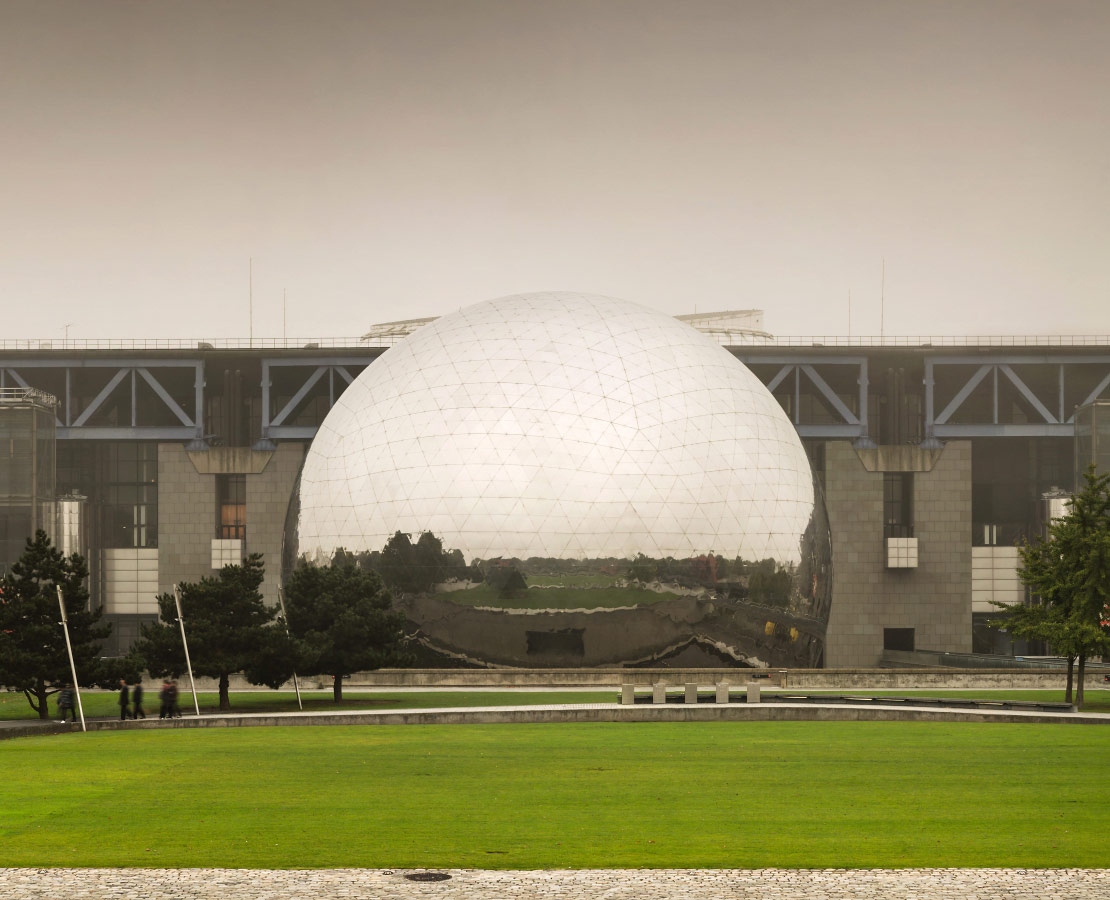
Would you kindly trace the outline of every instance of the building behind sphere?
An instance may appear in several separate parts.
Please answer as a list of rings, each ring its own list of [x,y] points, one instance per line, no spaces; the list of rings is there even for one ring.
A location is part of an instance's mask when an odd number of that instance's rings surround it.
[[[1043,652],[988,627],[997,612],[991,601],[1021,602],[1025,595],[1017,576],[1017,541],[1044,528],[1044,493],[1074,491],[1076,455],[1099,456],[1101,444],[1076,447],[1076,408],[1110,399],[1110,336],[770,337],[753,311],[698,314],[690,323],[742,361],[772,395],[798,435],[825,493],[835,577],[825,639],[825,666],[903,665],[929,651],[1005,654]],[[120,652],[157,613],[155,595],[181,580],[196,580],[252,551],[262,554],[268,570],[263,595],[277,604],[284,530],[294,486],[309,445],[330,411],[364,370],[383,363],[433,321],[406,320],[378,328],[365,339],[106,341],[8,339],[0,344],[0,391],[36,389],[58,399],[52,415],[56,433],[56,497],[85,497],[71,506],[86,519],[76,544],[89,547],[91,600],[115,626],[109,652]],[[17,447],[0,447],[0,466],[12,466]],[[682,665],[684,648],[656,663]],[[1102,433],[1098,410],[1091,434]]]
[[[423,327],[355,380],[324,419],[305,460],[286,538],[291,564],[353,559],[384,573],[427,658],[481,664],[554,666],[647,664],[680,656],[689,664],[819,665],[831,591],[829,534],[819,490],[797,433],[773,397],[739,360],[698,331],[666,315],[621,300],[577,294],[532,294],[478,304]],[[394,558],[407,553],[407,566],[425,572],[395,573]]]

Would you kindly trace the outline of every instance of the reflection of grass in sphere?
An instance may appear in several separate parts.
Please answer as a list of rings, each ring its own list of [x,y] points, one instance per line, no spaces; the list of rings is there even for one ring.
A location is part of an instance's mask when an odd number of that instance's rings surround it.
[[[527,578],[529,588],[522,598],[501,598],[497,590],[489,584],[481,584],[465,590],[455,591],[440,595],[462,606],[484,606],[512,609],[584,609],[625,607],[646,605],[677,598],[678,594],[628,587],[572,587],[574,583],[597,583],[606,576],[539,576]],[[538,586],[537,581],[552,584],[563,583],[569,586]]]

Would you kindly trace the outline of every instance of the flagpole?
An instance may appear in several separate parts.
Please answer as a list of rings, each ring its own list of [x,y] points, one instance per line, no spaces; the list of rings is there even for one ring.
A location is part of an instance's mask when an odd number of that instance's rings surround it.
[[[63,629],[71,671],[72,680],[83,733],[87,730],[76,672],[74,658],[68,628],[68,618],[63,597],[62,586],[55,584],[61,615],[61,622]]]
[[[282,618],[286,628],[287,634],[291,634],[289,627],[283,596],[283,590],[279,587],[278,592],[279,603],[281,608]],[[293,680],[299,709],[303,711],[303,707],[296,670],[293,670]]]
[[[199,706],[187,643],[184,626],[180,600],[180,589],[179,585],[174,585],[174,595],[176,610],[182,638],[184,651],[191,687],[196,715],[200,717]]]

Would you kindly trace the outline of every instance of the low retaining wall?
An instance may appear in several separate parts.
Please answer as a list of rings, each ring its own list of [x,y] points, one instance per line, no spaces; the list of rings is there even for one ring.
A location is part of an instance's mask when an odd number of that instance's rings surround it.
[[[603,669],[548,669],[540,670],[504,669],[389,669],[352,675],[344,687],[506,687],[617,687],[621,684],[648,686],[657,682],[677,686],[687,683],[696,683],[707,687],[722,682],[738,685],[754,680],[764,686],[822,689],[865,689],[872,690],[929,688],[1064,689],[1066,674],[1058,670],[908,669],[873,669],[607,668]],[[1084,682],[1088,688],[1103,684],[1103,672],[1088,672]]]
[[[1056,670],[1015,669],[1009,670],[911,668],[907,669],[828,669],[652,668],[514,669],[388,669],[358,673],[344,680],[344,689],[406,688],[507,688],[618,688],[622,683],[645,687],[660,682],[674,687],[693,682],[706,687],[722,682],[739,685],[755,680],[765,687],[844,690],[955,689],[1064,689],[1066,673]],[[331,690],[332,684],[330,677],[300,676],[300,687],[305,690]],[[1089,688],[1104,685],[1104,672],[1087,672],[1084,685]],[[230,679],[230,690],[258,690],[238,674]],[[218,685],[215,679],[197,678],[197,691],[217,691]],[[144,682],[151,703],[155,702],[160,680],[151,679]],[[188,692],[188,678],[178,679],[179,691]],[[291,680],[281,689],[293,691]]]
[[[1110,724],[1110,715],[1062,713],[1023,713],[1003,711],[798,705],[764,703],[753,705],[740,703],[724,705],[713,704],[623,707],[615,704],[566,707],[521,707],[503,708],[295,714],[257,714],[190,717],[166,721],[156,720],[122,722],[114,720],[89,723],[90,730],[120,730],[170,728],[328,725],[524,724],[595,722],[711,722],[734,721],[857,721]]]

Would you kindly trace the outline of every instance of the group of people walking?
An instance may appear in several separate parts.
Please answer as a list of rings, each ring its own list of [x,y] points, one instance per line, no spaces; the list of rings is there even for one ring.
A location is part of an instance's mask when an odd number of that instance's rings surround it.
[[[127,682],[121,679],[118,702],[119,702],[121,720],[143,718],[147,718],[142,703],[144,691],[140,681],[136,681],[130,691]],[[178,690],[176,681],[166,678],[159,693],[160,706],[159,719],[180,718],[181,714],[178,704]]]
[[[121,720],[147,718],[143,704],[144,690],[140,681],[135,681],[132,687],[125,680],[121,679],[118,696]],[[178,688],[175,680],[165,679],[159,694],[160,705],[159,718],[181,718],[181,713],[178,704]],[[70,719],[76,723],[77,719],[75,705],[76,694],[72,683],[67,683],[58,695],[57,706],[62,724]]]

